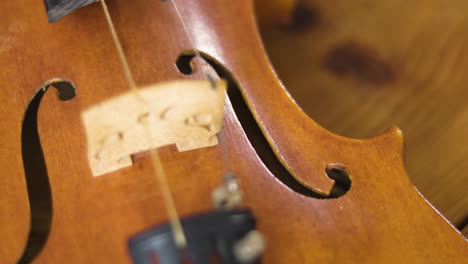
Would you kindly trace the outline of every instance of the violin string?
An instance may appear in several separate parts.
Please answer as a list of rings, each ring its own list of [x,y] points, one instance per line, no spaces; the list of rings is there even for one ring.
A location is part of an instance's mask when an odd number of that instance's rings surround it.
[[[173,233],[176,246],[182,249],[185,248],[187,243],[181,222],[177,212],[173,198],[171,194],[165,171],[164,171],[160,157],[156,149],[152,149],[150,152],[151,162],[153,170],[157,178],[160,188],[161,193],[169,218],[170,225]],[[115,45],[121,62],[125,77],[130,88],[136,97],[143,105],[147,105],[143,98],[139,95],[137,87],[132,74],[127,60],[120,41],[117,34],[105,0],[100,0],[101,4]],[[151,135],[149,125],[146,125],[147,138],[151,141]]]
[[[190,44],[194,52],[195,57],[197,57],[202,60],[204,59],[198,49],[196,48],[195,43],[182,16],[177,4],[177,0],[169,0],[172,4],[175,10],[184,30]],[[221,156],[224,166],[225,174],[228,174],[230,171],[230,159],[226,149],[227,147],[225,143],[224,122],[219,133],[219,139],[218,137],[220,148],[220,152]],[[207,74],[206,77],[210,82],[215,90],[216,86],[213,77],[209,74]]]
[[[219,137],[218,139],[220,148],[219,150],[224,166],[224,175],[229,175],[227,174],[231,173],[231,161],[227,151],[226,137],[225,128],[225,122],[223,122],[219,133]]]
[[[100,1],[108,24],[110,29],[113,40],[119,56],[118,56],[121,62],[121,64],[123,68],[124,74],[129,86],[132,91],[136,92],[137,90],[136,84],[132,74],[127,60],[121,44],[117,34],[111,17],[106,4],[105,0],[101,0],[103,1]]]
[[[200,53],[196,47],[194,43],[194,41],[182,16],[177,5],[176,0],[169,0],[172,4],[177,14],[178,18],[180,21],[187,37],[190,43],[190,44],[194,51],[195,56],[201,59],[203,59],[203,58]],[[207,76],[208,79],[211,77]]]

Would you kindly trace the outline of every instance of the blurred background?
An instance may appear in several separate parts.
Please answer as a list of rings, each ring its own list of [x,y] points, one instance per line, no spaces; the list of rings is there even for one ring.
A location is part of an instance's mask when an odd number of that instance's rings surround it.
[[[468,0],[415,0],[411,1],[399,0],[334,0],[256,0],[256,10],[265,47],[279,76],[295,100],[310,117],[330,131],[347,137],[366,138],[380,134],[392,125],[402,128],[405,139],[405,157],[408,173],[414,185],[454,226],[468,236],[468,49]]]

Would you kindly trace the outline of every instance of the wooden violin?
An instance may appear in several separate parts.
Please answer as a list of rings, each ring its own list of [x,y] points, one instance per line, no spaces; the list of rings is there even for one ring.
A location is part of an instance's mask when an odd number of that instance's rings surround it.
[[[408,179],[404,167],[402,133],[395,126],[380,136],[363,140],[340,137],[320,127],[297,106],[278,79],[265,53],[257,29],[253,1],[165,0],[108,0],[100,3],[93,0],[2,1],[0,5],[0,79],[3,83],[0,125],[3,131],[0,140],[2,176],[0,184],[0,238],[0,263],[159,263],[164,264],[189,263],[465,263],[468,258],[468,242],[421,196]],[[134,123],[151,118],[170,121],[181,115],[170,106],[162,106],[170,100],[176,105],[205,108],[217,101],[209,96],[223,84],[227,84],[227,96],[222,101],[224,107],[222,129],[218,131],[212,117],[204,115],[184,116],[175,126],[178,130],[153,129],[148,125],[133,133],[137,126],[130,122],[120,131],[95,140],[120,155],[122,144],[133,149],[118,159],[94,166],[90,159],[108,157],[97,150],[90,155],[90,138],[86,114],[107,102],[117,102],[115,107],[93,112],[102,125],[97,131],[124,124],[123,115],[134,116]],[[161,106],[154,118],[152,110],[136,116],[131,105],[140,101],[148,108]],[[203,144],[194,146],[192,131],[199,133],[217,133]],[[188,97],[181,96],[199,88],[203,103],[192,103],[198,93]],[[144,150],[140,142],[149,142]],[[155,84],[154,93],[147,92]],[[56,90],[57,96],[46,90]],[[159,136],[157,145],[152,139]]]

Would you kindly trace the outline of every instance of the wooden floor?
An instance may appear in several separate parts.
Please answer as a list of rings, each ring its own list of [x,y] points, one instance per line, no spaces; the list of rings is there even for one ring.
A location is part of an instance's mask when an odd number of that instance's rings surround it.
[[[412,181],[421,193],[450,221],[461,229],[466,222],[468,214],[468,2],[464,0],[417,0],[413,1],[393,0],[365,0],[355,1],[341,0],[331,1],[303,0],[296,11],[293,23],[287,26],[281,25],[263,27],[262,32],[267,50],[279,75],[299,105],[316,121],[333,132],[350,137],[363,138],[375,136],[395,124],[403,130],[405,136],[407,168]]]

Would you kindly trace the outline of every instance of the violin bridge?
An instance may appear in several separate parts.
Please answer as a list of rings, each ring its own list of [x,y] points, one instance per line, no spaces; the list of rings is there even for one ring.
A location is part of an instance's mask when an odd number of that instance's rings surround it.
[[[221,80],[216,81],[216,88],[213,90],[213,84],[206,80],[178,80],[144,87],[135,92],[131,91],[97,104],[82,112],[82,118],[87,139],[88,157],[90,167],[93,175],[98,176],[132,165],[131,155],[167,145],[176,144],[178,151],[185,151],[217,145],[218,141],[216,135],[221,128],[226,87],[225,81]]]

